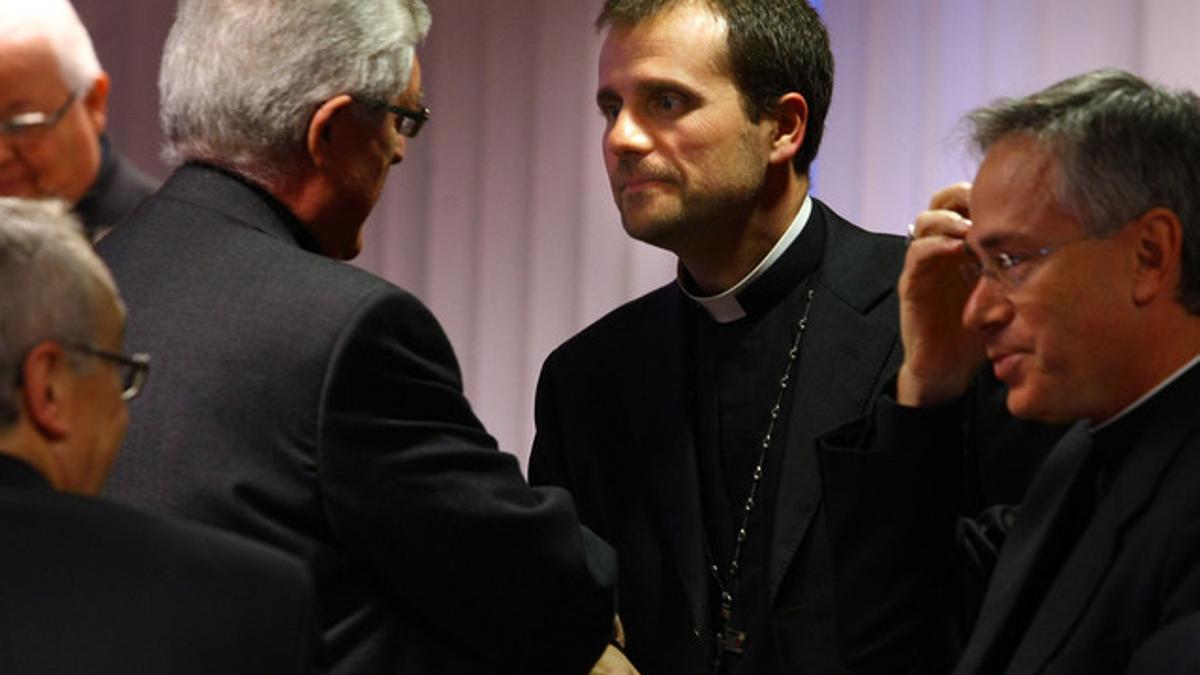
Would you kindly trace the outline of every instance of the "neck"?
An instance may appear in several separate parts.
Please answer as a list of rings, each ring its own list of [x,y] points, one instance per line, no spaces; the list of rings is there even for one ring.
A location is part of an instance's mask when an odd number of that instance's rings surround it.
[[[0,432],[0,453],[17,459],[29,465],[46,479],[55,490],[62,490],[66,482],[64,472],[59,464],[55,462],[50,448],[42,437],[38,434],[23,419],[15,426]]]
[[[336,227],[328,223],[336,223],[338,215],[332,185],[316,172],[310,170],[272,185],[261,186],[285,207],[299,222],[313,239],[323,255],[334,258],[347,259],[353,255],[343,255],[336,247],[330,234],[336,231]]]
[[[1168,317],[1158,320],[1148,319],[1142,323],[1141,339],[1132,353],[1138,354],[1138,358],[1127,361],[1137,366],[1125,380],[1129,385],[1123,388],[1127,393],[1109,407],[1105,414],[1094,416],[1094,420],[1099,423],[1105,422],[1156,388],[1200,354],[1200,316],[1187,314],[1172,298]]]
[[[686,248],[676,251],[680,261],[699,288],[707,294],[717,294],[730,288],[747,275],[770,251],[782,236],[799,211],[808,192],[808,176],[797,176],[789,165],[785,172],[771,169],[755,202],[747,208],[734,209],[727,220],[700,229],[710,235],[690,240]]]

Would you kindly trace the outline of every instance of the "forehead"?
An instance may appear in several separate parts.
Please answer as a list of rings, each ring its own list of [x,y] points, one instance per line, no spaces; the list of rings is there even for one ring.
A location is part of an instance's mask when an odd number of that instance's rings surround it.
[[[0,113],[9,107],[43,102],[45,96],[66,92],[67,88],[59,70],[56,58],[48,40],[41,38],[14,41],[0,38]]]
[[[701,3],[681,3],[636,25],[612,27],[602,46],[599,63],[600,88],[619,89],[624,85],[644,80],[671,80],[701,84],[730,79],[727,43],[727,22]]]
[[[1012,243],[1035,243],[1040,245],[1076,235],[1082,229],[1077,222],[1059,206],[1057,186],[1059,175],[1057,162],[1047,149],[1032,137],[1017,136],[1002,139],[991,146],[981,164],[972,187],[970,208],[973,225],[967,239],[979,249],[1000,247]]]

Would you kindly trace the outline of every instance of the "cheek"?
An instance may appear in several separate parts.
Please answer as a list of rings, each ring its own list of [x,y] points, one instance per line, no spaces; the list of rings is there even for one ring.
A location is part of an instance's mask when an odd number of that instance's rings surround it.
[[[101,158],[98,137],[76,118],[71,125],[66,124],[67,120],[37,148],[37,152],[30,156],[31,164],[35,165],[44,188],[71,201],[79,200],[90,186],[98,171]]]
[[[1025,319],[1034,338],[1034,347],[1038,369],[1050,375],[1074,380],[1089,373],[1102,372],[1096,370],[1098,358],[1102,362],[1110,357],[1104,354],[1107,314],[1106,307],[1082,302],[1080,297],[1066,298],[1053,305],[1039,306]]]

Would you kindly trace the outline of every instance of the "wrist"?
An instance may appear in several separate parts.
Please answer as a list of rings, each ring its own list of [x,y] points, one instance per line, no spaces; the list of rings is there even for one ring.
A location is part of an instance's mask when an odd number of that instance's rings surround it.
[[[944,376],[935,378],[921,377],[907,360],[901,367],[897,377],[895,399],[899,405],[915,408],[923,408],[937,406],[956,400],[964,394],[969,384],[969,379],[960,382],[958,377]]]

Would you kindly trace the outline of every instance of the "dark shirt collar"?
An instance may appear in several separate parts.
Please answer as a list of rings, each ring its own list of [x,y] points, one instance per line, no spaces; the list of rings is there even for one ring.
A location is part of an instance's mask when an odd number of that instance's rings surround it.
[[[1088,423],[1088,431],[1094,435],[1098,434],[1108,427],[1119,424],[1124,418],[1133,414],[1140,409],[1145,408],[1147,403],[1156,397],[1173,383],[1182,377],[1200,362],[1200,354],[1179,368],[1149,391],[1108,419],[1098,424]]]
[[[706,312],[716,323],[731,323],[748,316],[760,316],[784,298],[807,276],[820,265],[825,236],[823,220],[811,197],[807,196],[796,217],[772,250],[747,276],[728,290],[714,296],[703,296],[686,270],[680,265],[678,275],[678,284],[682,291]]]
[[[100,152],[100,163],[96,177],[82,198],[76,204],[75,209],[83,222],[89,238],[93,237],[103,221],[115,221],[119,217],[111,213],[103,198],[116,178],[117,168],[116,156],[106,135],[101,134],[99,138]]]
[[[1181,380],[1192,379],[1189,373],[1196,372],[1200,377],[1200,369],[1196,369],[1200,360],[1199,356],[1190,361],[1136,401],[1102,424],[1088,429],[1093,441],[1092,452],[1097,455],[1096,459],[1100,464],[1099,491],[1103,493],[1139,438],[1145,433],[1157,409],[1164,405],[1178,386],[1186,386]]]
[[[50,483],[28,463],[11,455],[0,452],[0,489],[11,490],[16,489],[21,490],[48,491],[52,490]]]
[[[303,223],[281,202],[265,189],[233,171],[208,163],[193,161],[180,166],[161,191],[162,195],[204,205],[218,205],[229,216],[274,237],[293,241],[300,247],[309,252],[322,255],[318,242]]]

